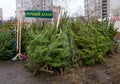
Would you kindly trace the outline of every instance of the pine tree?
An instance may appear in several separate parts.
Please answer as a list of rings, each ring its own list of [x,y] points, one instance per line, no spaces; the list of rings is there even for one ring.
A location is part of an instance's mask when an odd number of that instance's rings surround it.
[[[0,60],[8,60],[13,57],[13,55],[15,51],[15,46],[16,48],[15,44],[15,40],[14,36],[13,36],[11,31],[9,30],[5,31],[0,31],[0,48],[1,46],[0,53]]]
[[[59,32],[59,29],[55,28],[55,26],[46,26],[40,33],[36,35],[34,34],[32,38],[33,38],[29,43],[29,44],[27,48],[29,59],[33,61],[34,63],[35,64],[39,66],[39,69],[43,67],[45,65],[46,65],[53,68],[53,69],[56,68],[61,68],[66,66],[70,63],[67,62],[67,59],[70,55],[68,38],[65,32],[63,30],[61,33],[57,33]],[[41,65],[43,66],[40,66]]]

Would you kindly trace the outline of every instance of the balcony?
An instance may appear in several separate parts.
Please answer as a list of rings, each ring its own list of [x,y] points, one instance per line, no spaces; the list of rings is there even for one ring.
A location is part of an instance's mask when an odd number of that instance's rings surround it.
[[[107,2],[107,0],[102,0],[102,2]]]

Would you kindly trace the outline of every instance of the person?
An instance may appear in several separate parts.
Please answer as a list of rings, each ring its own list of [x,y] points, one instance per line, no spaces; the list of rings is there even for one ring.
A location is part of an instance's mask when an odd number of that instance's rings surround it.
[[[27,55],[26,57],[25,53],[22,54],[22,58],[23,60],[27,59]]]

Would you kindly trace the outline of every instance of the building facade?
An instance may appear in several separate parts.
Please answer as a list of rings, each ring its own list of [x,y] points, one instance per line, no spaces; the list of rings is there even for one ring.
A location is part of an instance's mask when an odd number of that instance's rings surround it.
[[[114,27],[118,29],[118,32],[120,32],[120,0],[111,0],[110,7],[110,15],[111,15],[110,19],[113,21],[115,21]]]
[[[103,19],[108,17],[109,15],[110,9],[109,11],[110,7],[110,1],[108,0],[84,0],[84,4],[85,14],[86,19],[96,18],[99,19]]]
[[[18,10],[23,10],[21,11],[30,10],[52,10],[53,0],[16,0],[16,16],[18,19]],[[42,21],[42,19],[29,18],[25,18],[24,16],[24,21],[27,22],[38,21]]]
[[[3,15],[2,8],[0,8],[0,20],[3,20]]]

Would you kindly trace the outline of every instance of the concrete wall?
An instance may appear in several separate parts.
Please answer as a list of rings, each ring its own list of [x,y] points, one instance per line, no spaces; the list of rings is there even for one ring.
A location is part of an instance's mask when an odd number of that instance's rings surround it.
[[[115,26],[114,24],[115,30],[117,27],[119,33],[120,31],[120,21],[115,21]]]
[[[2,8],[0,8],[0,20],[4,19],[3,18],[3,15]]]

